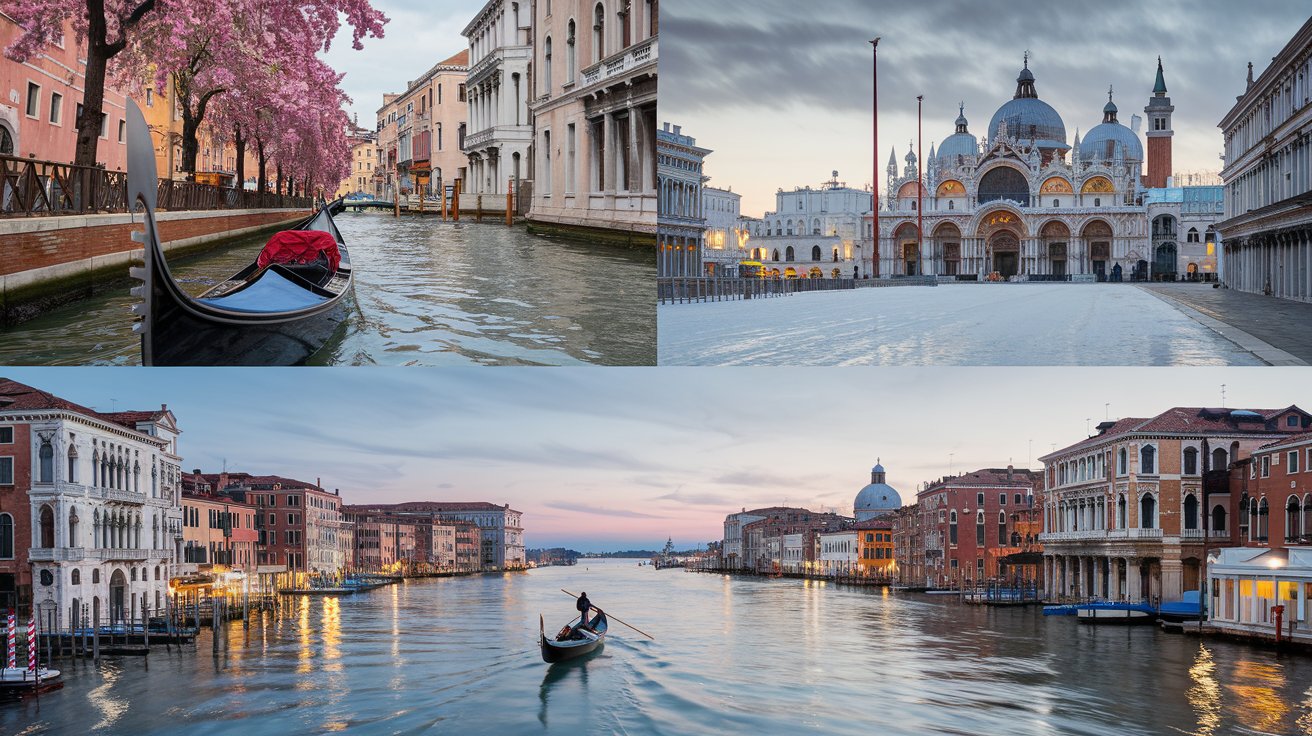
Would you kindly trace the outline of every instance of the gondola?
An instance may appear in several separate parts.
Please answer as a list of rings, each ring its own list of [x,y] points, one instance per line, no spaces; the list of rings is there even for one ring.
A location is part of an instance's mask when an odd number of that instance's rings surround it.
[[[540,641],[543,660],[548,663],[555,663],[574,659],[587,655],[603,646],[608,623],[605,613],[599,609],[595,609],[597,613],[589,623],[592,632],[580,630],[578,624],[564,627],[555,637],[549,637],[545,634],[544,621],[540,615]]]
[[[163,366],[300,365],[320,349],[347,318],[346,297],[354,287],[350,256],[332,217],[334,209],[341,210],[341,200],[328,204],[287,231],[276,234],[254,262],[196,298],[185,293],[172,276],[163,251],[155,221],[158,185],[149,129],[139,108],[129,101],[128,202],[133,211],[142,206],[145,230],[132,235],[144,248],[144,267],[133,267],[130,274],[143,283],[131,292],[144,300],[132,308],[141,320],[133,327],[141,336],[142,364]]]

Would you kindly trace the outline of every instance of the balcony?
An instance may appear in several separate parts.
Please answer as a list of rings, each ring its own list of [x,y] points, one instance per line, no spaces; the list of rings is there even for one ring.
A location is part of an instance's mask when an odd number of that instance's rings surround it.
[[[128,503],[141,505],[145,503],[147,499],[146,495],[142,493],[136,493],[131,491],[116,489],[95,489],[95,493],[105,500],[111,501]]]
[[[495,135],[496,128],[489,128],[479,132],[465,135],[460,145],[461,149],[472,149],[486,144],[492,141]]]
[[[656,38],[651,38],[607,59],[582,70],[582,81],[579,87],[579,91],[631,73],[638,68],[657,61],[658,57],[658,46]]]
[[[85,556],[85,550],[81,548],[34,548],[29,550],[29,559],[34,562],[75,562],[83,560]]]
[[[145,560],[152,556],[152,550],[142,549],[100,549],[95,551],[102,560],[127,561]],[[155,555],[163,556],[163,552],[154,552]]]

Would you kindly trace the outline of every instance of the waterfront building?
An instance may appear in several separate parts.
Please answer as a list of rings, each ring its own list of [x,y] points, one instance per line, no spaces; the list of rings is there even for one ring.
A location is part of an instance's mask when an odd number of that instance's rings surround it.
[[[859,491],[854,502],[854,516],[857,522],[866,521],[884,516],[902,507],[900,494],[886,482],[886,472],[883,466],[878,461],[871,471],[871,482]]]
[[[533,50],[534,93],[529,108],[533,116],[535,175],[529,219],[535,228],[571,230],[596,236],[622,237],[624,242],[651,241],[657,230],[657,122],[658,0],[557,0],[534,3]]]
[[[451,185],[455,180],[465,178],[466,158],[461,146],[468,114],[465,82],[468,66],[469,50],[463,50],[433,65],[416,79],[408,81],[404,91],[397,94],[384,94],[382,107],[377,111],[377,147],[374,153],[376,165],[366,166],[363,175],[369,177],[374,196],[390,199],[399,192],[403,196],[422,192],[427,196],[438,196],[437,186]]]
[[[505,195],[510,181],[515,182],[512,191],[517,191],[519,180],[527,175],[529,151],[533,138],[533,122],[528,105],[533,92],[530,69],[533,58],[533,18],[530,4],[505,0],[489,0],[461,33],[469,40],[466,92],[468,101],[466,134],[459,145],[468,158],[467,192],[473,196],[484,195],[484,205],[495,209],[497,205],[489,204],[487,195]],[[499,207],[504,210],[504,198]]]
[[[741,533],[742,557],[735,569],[744,569],[756,572],[769,572],[775,569],[770,566],[776,561],[767,555],[768,539],[790,535],[799,535],[798,547],[800,551],[797,560],[800,569],[801,563],[818,563],[818,535],[823,532],[849,528],[853,519],[828,512],[813,512],[805,508],[787,507],[768,507],[726,517],[726,534],[730,533],[732,524],[740,525]],[[722,540],[722,549],[726,546]]]
[[[256,524],[256,507],[252,504],[238,502],[230,497],[214,493],[213,487],[197,472],[182,476],[182,555],[178,561],[176,575],[180,576],[202,572],[216,572],[229,569],[254,572],[257,565],[257,549],[259,534]]]
[[[919,525],[923,546],[918,550],[924,557],[923,569],[934,586],[978,585],[988,581],[1015,577],[1007,565],[1007,558],[1013,551],[1011,511],[1034,508],[1036,487],[1042,482],[1038,474],[1026,469],[987,468],[934,480],[918,492],[916,505],[920,516]]]
[[[475,526],[479,534],[477,565],[484,570],[524,569],[526,560],[523,538],[522,513],[509,507],[485,502],[438,502],[424,501],[393,504],[373,504],[360,507],[364,511],[387,513],[409,517],[425,517],[445,523],[454,522],[467,522]],[[461,538],[469,539],[473,532],[467,527],[459,526],[457,530],[457,564],[463,564],[459,558]]]
[[[418,540],[421,535],[420,528],[427,525],[431,531],[431,524],[426,524],[421,520],[385,513],[371,512],[355,506],[344,506],[342,515],[351,525],[354,540],[353,553],[349,566],[358,571],[399,574],[413,571],[416,564],[427,561],[421,556]],[[451,539],[454,545],[454,528]]]
[[[894,557],[898,582],[909,585],[930,587],[933,581],[933,575],[928,567],[923,534],[920,526],[921,518],[918,506],[914,504],[894,511],[887,517],[891,520]]]
[[[294,572],[335,574],[345,569],[351,550],[352,537],[349,523],[343,519],[339,494],[307,482],[275,475],[257,476],[242,472],[225,472],[217,474],[200,474],[200,478],[218,492],[256,507],[257,551],[257,566]]]
[[[863,221],[871,213],[872,197],[871,191],[851,188],[838,179],[838,172],[834,171],[831,179],[817,188],[806,186],[776,193],[776,210],[763,214],[751,233],[750,256],[765,264],[767,276],[787,278],[853,278],[867,274],[870,260],[862,243]]]
[[[78,118],[81,112],[86,68],[85,42],[79,43],[71,23],[66,23],[63,35],[24,63],[0,55],[0,125],[0,155],[70,164],[75,156]],[[126,94],[106,86],[102,108],[104,113],[97,146],[97,161],[107,169],[123,171],[126,160]],[[21,29],[13,18],[0,11],[0,49],[9,47],[21,34]]]
[[[738,513],[727,515],[724,522],[724,536],[721,542],[721,563],[724,568],[733,570],[740,569],[751,569],[752,561],[758,558],[754,555],[750,555],[745,551],[743,535],[747,525],[768,518],[772,513],[787,512],[786,507],[770,507],[748,511],[744,508]]]
[[[697,146],[695,138],[683,134],[681,126],[664,123],[657,135],[657,175],[659,192],[658,239],[658,277],[698,277],[703,275],[703,255],[706,220],[703,213],[703,184],[709,179],[703,174],[704,158],[713,151]]]
[[[350,138],[351,150],[351,171],[340,183],[332,199],[361,194],[374,195],[374,165],[378,158],[377,133],[367,131],[364,135]]]
[[[1231,476],[1231,498],[1237,498],[1237,524],[1232,526],[1233,542],[1240,547],[1212,551],[1207,562],[1209,596],[1207,605],[1211,627],[1230,633],[1274,637],[1274,605],[1284,606],[1283,619],[1291,627],[1287,630],[1294,638],[1312,642],[1312,536],[1312,433],[1303,432],[1265,445],[1254,451],[1251,458],[1237,465]]]
[[[1232,488],[1230,469],[1263,446],[1302,433],[1312,426],[1312,416],[1295,406],[1279,409],[1173,408],[1150,418],[1126,418],[1099,424],[1095,435],[1040,458],[1044,465],[1043,579],[1049,596],[1097,597],[1132,601],[1179,600],[1183,591],[1200,589],[1204,547],[1212,536],[1228,541],[1234,538],[1233,526],[1247,523],[1248,515],[1235,519],[1241,501]]]
[[[899,574],[894,538],[894,528],[895,518],[889,514],[857,522],[853,528],[857,537],[857,573],[863,576],[892,580]]]
[[[144,612],[161,612],[181,538],[180,464],[177,420],[167,406],[145,411],[99,412],[15,381],[0,379],[0,607],[37,607],[45,627],[67,627],[75,618],[115,623],[139,620]]]
[[[861,557],[857,531],[853,529],[820,532],[816,536],[819,552],[817,556],[817,565],[813,571],[826,576],[852,576],[858,573]]]
[[[705,225],[702,256],[705,276],[737,278],[739,262],[747,257],[745,246],[749,238],[748,231],[741,228],[741,195],[732,191],[713,187],[702,186],[702,209]]]
[[[1312,98],[1312,19],[1307,20],[1255,81],[1250,62],[1246,89],[1219,123],[1225,142],[1223,177],[1225,189],[1225,219],[1216,226],[1223,242],[1223,281],[1230,288],[1302,301],[1312,301],[1312,143],[1312,107],[1308,103]]]
[[[799,574],[803,572],[812,572],[806,551],[805,539],[806,535],[801,533],[780,535],[778,547],[779,551],[778,569],[785,574]]]
[[[1147,160],[1148,176],[1143,175],[1145,159],[1137,115],[1125,126],[1110,91],[1099,122],[1069,144],[1064,120],[1038,95],[1035,75],[1026,64],[1017,77],[1015,95],[994,113],[984,137],[976,139],[962,106],[953,132],[928,154],[908,149],[900,174],[895,148],[887,164],[887,196],[882,200],[878,244],[880,275],[930,275],[972,280],[990,278],[1107,280],[1176,279],[1180,274],[1179,247],[1164,234],[1179,230],[1160,221],[1155,246],[1144,191],[1168,186],[1172,134],[1170,101],[1160,60],[1146,113],[1149,121]],[[864,240],[873,247],[872,216],[864,224]]]

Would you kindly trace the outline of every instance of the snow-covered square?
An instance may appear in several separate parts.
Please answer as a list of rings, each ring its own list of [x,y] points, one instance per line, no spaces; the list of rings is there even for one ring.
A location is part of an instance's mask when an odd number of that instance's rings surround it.
[[[1131,284],[956,284],[933,287],[864,288],[853,291],[819,292],[744,301],[661,305],[658,309],[658,358],[661,365],[1119,365],[1152,366],[1191,365],[1263,365],[1263,361],[1161,299]]]

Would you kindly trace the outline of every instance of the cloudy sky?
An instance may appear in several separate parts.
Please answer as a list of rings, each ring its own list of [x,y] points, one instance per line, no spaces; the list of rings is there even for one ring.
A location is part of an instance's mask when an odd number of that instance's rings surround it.
[[[4,368],[0,374],[99,410],[148,409],[167,403],[179,419],[184,467],[285,475],[339,489],[347,503],[417,500],[485,500],[523,510],[529,546],[568,546],[582,550],[658,548],[668,535],[688,547],[721,537],[723,516],[742,508],[783,503],[851,512],[851,503],[879,458],[906,502],[913,498],[917,485],[957,470],[1030,464],[1054,448],[1080,441],[1103,417],[1150,416],[1172,406],[1219,406],[1224,383],[1227,407],[1312,406],[1306,369],[911,368],[849,369],[732,368],[443,370],[358,368],[229,370],[101,368]]]
[[[371,129],[375,126],[377,110],[382,107],[382,94],[403,92],[408,81],[413,80],[437,63],[467,48],[467,39],[460,33],[485,4],[487,0],[373,0],[372,5],[389,18],[383,39],[363,39],[364,49],[358,52],[351,48],[349,28],[339,32],[330,51],[322,57],[338,71],[346,74],[342,87],[353,100],[348,112],[358,115],[361,126]]]
[[[1013,97],[1024,51],[1029,50],[1038,94],[1064,118],[1068,140],[1100,123],[1109,85],[1113,85],[1122,123],[1143,112],[1154,83],[1157,55],[1161,56],[1173,105],[1175,172],[1219,172],[1222,143],[1217,124],[1244,88],[1247,62],[1253,61],[1256,78],[1310,14],[1307,0],[1253,0],[1240,4],[1224,0],[1106,0],[1078,3],[1045,0],[900,2],[859,0],[716,0],[666,0],[662,5],[661,120],[679,124],[704,147],[714,150],[705,167],[713,185],[743,193],[743,213],[757,216],[775,207],[774,191],[824,182],[835,168],[850,186],[865,187],[871,180],[871,39],[879,35],[880,129],[879,171],[882,185],[890,147],[896,146],[899,168],[916,131],[916,95],[924,94],[924,147],[953,134],[958,102],[964,101],[972,135],[981,137],[997,107]]]

